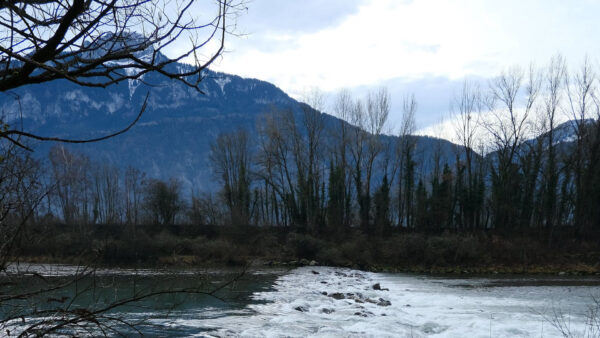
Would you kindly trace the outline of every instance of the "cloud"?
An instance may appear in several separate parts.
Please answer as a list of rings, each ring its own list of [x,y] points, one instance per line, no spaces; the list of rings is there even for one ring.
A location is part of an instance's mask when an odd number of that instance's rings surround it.
[[[253,50],[258,50],[269,53],[298,48],[296,41],[300,36],[317,32],[338,25],[348,16],[357,12],[360,5],[366,2],[366,0],[331,0],[327,1],[315,0],[292,1],[270,0],[255,0],[248,3],[248,11],[238,19],[237,26],[240,37],[230,44],[230,49],[240,54]]]
[[[384,87],[388,89],[391,97],[391,110],[389,118],[389,128],[396,129],[400,126],[402,118],[402,108],[403,100],[409,95],[414,95],[418,105],[415,117],[417,129],[422,129],[433,125],[437,125],[446,120],[450,119],[450,103],[461,90],[465,79],[452,79],[440,76],[428,76],[417,79],[407,78],[396,78],[380,82],[378,87]],[[377,89],[373,86],[367,85],[352,87],[347,87],[355,98],[363,99],[370,90]],[[486,78],[471,76],[468,81],[484,85],[489,80]],[[333,90],[327,93],[330,103],[334,102],[334,99],[338,91]],[[428,135],[436,136],[432,133],[438,131],[432,129],[428,133]]]
[[[346,16],[356,13],[360,4],[367,2],[364,0],[330,0],[326,1],[318,0],[288,1],[274,0],[255,0],[248,3],[248,13],[240,18],[239,23],[241,30],[253,35],[258,35],[275,32],[289,34],[301,34],[312,33],[329,27],[338,25]]]
[[[231,38],[227,41],[230,52],[215,66],[217,70],[265,80],[274,83],[293,96],[298,96],[305,88],[315,86],[330,92],[346,87],[354,88],[393,87],[393,96],[397,92],[414,91],[424,112],[418,123],[427,125],[435,122],[434,111],[442,111],[447,107],[453,84],[443,85],[444,81],[461,81],[466,76],[489,78],[508,66],[516,64],[524,66],[532,61],[543,65],[555,52],[562,52],[568,60],[577,63],[587,54],[594,58],[600,56],[600,46],[597,42],[600,30],[595,17],[600,10],[600,3],[589,1],[566,2],[557,0],[540,1],[530,0],[483,1],[467,0],[420,0],[410,1],[376,0],[293,1],[258,0],[249,3],[248,15],[239,19],[239,31],[251,33],[241,39]]]

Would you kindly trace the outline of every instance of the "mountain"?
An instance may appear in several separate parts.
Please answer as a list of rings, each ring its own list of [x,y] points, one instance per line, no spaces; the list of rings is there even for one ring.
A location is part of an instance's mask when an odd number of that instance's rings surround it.
[[[566,155],[572,151],[578,136],[577,137],[578,128],[582,126],[592,126],[596,121],[592,119],[587,119],[583,121],[571,120],[559,124],[554,128],[552,136],[553,140],[553,144],[558,151],[564,155]],[[526,152],[537,143],[541,142],[544,150],[548,148],[549,132],[546,132],[536,137],[526,140],[521,147],[522,151]]]
[[[301,113],[301,104],[272,84],[264,81],[243,78],[233,75],[207,71],[200,87],[203,93],[155,73],[148,73],[140,80],[130,80],[104,89],[78,86],[63,79],[44,84],[28,85],[0,96],[0,104],[4,120],[13,126],[22,126],[23,130],[46,136],[55,136],[67,138],[89,138],[101,136],[122,129],[136,117],[143,104],[144,99],[149,92],[147,108],[139,122],[130,130],[124,134],[102,142],[67,146],[89,155],[95,161],[112,163],[122,168],[130,165],[146,172],[148,176],[163,179],[175,177],[181,180],[186,187],[211,191],[215,186],[208,155],[211,143],[220,132],[229,131],[242,127],[251,130],[250,135],[256,135],[256,120],[262,114],[272,111],[273,107],[280,109],[291,109],[296,115]],[[417,156],[429,160],[438,148],[449,163],[453,162],[456,145],[444,140],[416,135],[417,141]],[[37,157],[45,158],[53,142],[42,142],[35,145],[35,153]],[[329,126],[339,122],[335,117],[325,114],[325,123]],[[190,66],[183,64],[173,64],[181,71]],[[428,172],[432,166],[425,163],[422,168]]]

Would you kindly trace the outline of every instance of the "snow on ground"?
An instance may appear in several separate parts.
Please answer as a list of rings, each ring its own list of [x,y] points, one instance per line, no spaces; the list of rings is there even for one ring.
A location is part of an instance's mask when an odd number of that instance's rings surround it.
[[[222,93],[225,94],[225,89],[224,91],[225,85],[226,85],[231,82],[231,79],[228,77],[218,77],[220,78],[215,78],[214,82],[218,84],[220,88]]]

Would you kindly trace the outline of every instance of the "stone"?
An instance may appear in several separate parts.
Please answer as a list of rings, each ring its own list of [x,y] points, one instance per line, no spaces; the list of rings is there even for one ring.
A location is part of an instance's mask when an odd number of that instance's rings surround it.
[[[389,289],[387,288],[382,288],[380,284],[381,283],[377,283],[372,286],[372,287],[374,290],[385,291],[389,291]]]
[[[305,307],[303,306],[302,306],[295,307],[295,310],[301,312],[306,312],[309,310]]]
[[[341,293],[333,293],[328,296],[337,300],[345,299],[345,295]]]
[[[381,298],[380,298],[378,303],[376,305],[385,307],[386,306],[391,306],[391,302],[389,300],[385,300]]]

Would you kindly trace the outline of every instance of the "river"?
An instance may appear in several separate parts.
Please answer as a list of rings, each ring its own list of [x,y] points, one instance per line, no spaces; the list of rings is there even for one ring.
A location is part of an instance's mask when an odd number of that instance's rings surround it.
[[[94,270],[94,288],[85,288],[92,282],[81,281],[77,287],[71,286],[29,302],[46,302],[50,299],[66,299],[79,292],[75,305],[99,308],[136,292],[187,288],[200,285],[206,291],[228,285],[213,295],[187,293],[153,297],[142,302],[110,311],[111,316],[136,324],[135,328],[114,324],[113,328],[128,335],[220,337],[227,336],[266,337],[306,337],[313,336],[336,337],[350,336],[357,337],[563,337],[564,333],[576,336],[598,336],[600,314],[594,312],[600,308],[595,301],[600,294],[600,279],[595,277],[551,276],[438,276],[366,272],[351,269],[324,267],[302,267],[289,270],[279,269],[250,269],[240,277],[237,270],[220,269],[175,271],[155,270]],[[15,293],[55,279],[67,280],[77,271],[72,266],[29,266],[30,273],[21,272],[20,283],[7,291]],[[18,333],[23,321],[11,321],[5,328]]]

